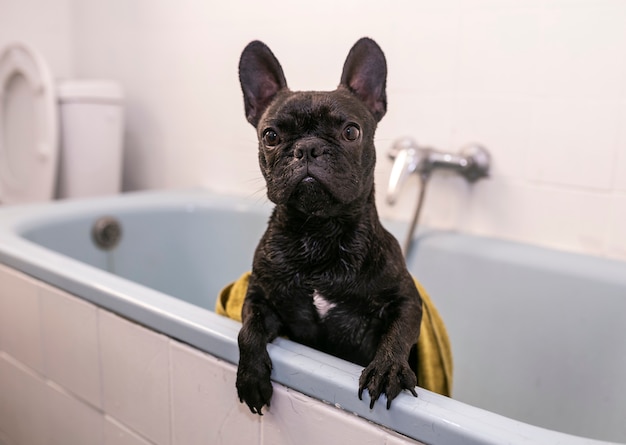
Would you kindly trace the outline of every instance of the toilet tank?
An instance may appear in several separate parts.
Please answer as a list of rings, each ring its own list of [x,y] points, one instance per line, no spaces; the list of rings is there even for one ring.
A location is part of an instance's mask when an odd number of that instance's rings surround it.
[[[60,149],[57,198],[77,198],[115,194],[121,192],[124,120],[123,97],[123,90],[117,83],[110,81],[82,81],[73,80],[59,82],[57,88],[60,116]]]

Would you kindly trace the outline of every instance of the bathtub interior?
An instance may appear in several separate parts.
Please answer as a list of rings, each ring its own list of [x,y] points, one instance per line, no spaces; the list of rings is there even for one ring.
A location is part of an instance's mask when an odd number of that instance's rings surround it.
[[[410,260],[411,268],[431,294],[446,323],[451,339],[455,364],[454,398],[531,424],[586,437],[622,442],[626,442],[626,341],[626,263],[561,252],[509,242],[449,233],[433,233],[419,238],[417,252]]]
[[[94,213],[69,220],[60,220],[46,224],[34,225],[23,231],[23,237],[40,245],[77,260],[209,310],[214,310],[217,295],[221,289],[250,268],[254,249],[264,229],[270,211],[248,212],[244,213],[228,209],[175,207],[170,209],[126,210],[109,213]],[[112,250],[105,250],[96,246],[91,237],[92,227],[96,220],[103,216],[112,216],[119,221],[122,228],[121,242]]]
[[[446,322],[451,338],[455,360],[454,398],[478,407],[535,425],[586,437],[626,442],[626,427],[623,421],[626,410],[626,319],[626,265],[620,262],[563,253],[502,241],[443,232],[426,232],[417,237],[417,248],[408,261],[411,271],[425,285]],[[270,210],[264,207],[254,211],[197,205],[177,205],[140,208],[133,207],[94,209],[73,216],[27,224],[20,231],[24,238],[75,259],[199,306],[212,310],[219,290],[250,267],[253,250],[264,229]],[[121,244],[111,251],[100,251],[91,240],[91,228],[97,217],[112,215],[121,222],[123,232]],[[402,237],[404,225],[387,223],[393,234]]]

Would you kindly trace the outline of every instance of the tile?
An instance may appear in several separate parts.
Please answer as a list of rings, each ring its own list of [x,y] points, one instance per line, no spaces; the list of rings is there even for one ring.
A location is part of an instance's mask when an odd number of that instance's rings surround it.
[[[0,445],[12,445],[13,441],[12,443],[7,436],[0,431]]]
[[[47,285],[40,288],[43,344],[45,373],[48,377],[65,388],[71,391],[96,407],[101,407],[101,386],[97,321],[97,310],[95,306]]]
[[[459,37],[458,58],[458,88],[461,93],[524,95],[535,94],[539,80],[537,68],[538,54],[541,43],[541,9],[534,4],[532,7],[499,9],[493,8],[470,10],[465,11],[462,16]]]
[[[461,176],[448,172],[438,172],[433,174],[427,183],[426,188],[425,195],[418,223],[421,226],[446,230],[453,230],[458,228],[464,231],[464,213],[466,210],[466,202],[474,193],[475,185],[470,185]],[[411,204],[411,217],[417,206],[417,202]],[[413,199],[417,201],[417,193]]]
[[[103,415],[87,404],[65,392],[58,386],[49,384],[47,388],[46,401],[48,412],[47,445],[84,444],[98,445],[103,443]]]
[[[520,7],[524,7],[535,6],[533,7],[541,6],[545,0],[524,0],[522,3],[518,0],[473,0],[469,1],[463,1],[462,4],[463,9],[471,11],[472,10],[480,10],[482,9],[487,10],[510,9],[520,9]]]
[[[48,445],[47,439],[48,435],[48,405],[46,401],[46,385],[41,379],[20,363],[5,355],[0,354],[0,429],[14,444]]]
[[[309,444],[342,445],[349,443],[357,443],[365,445],[383,445],[385,440],[385,433],[383,429],[363,419],[292,390],[275,383],[271,409],[263,416],[262,423],[263,444],[281,445],[296,444],[305,445]]]
[[[442,150],[449,150],[451,145],[454,125],[454,110],[456,106],[456,96],[451,93],[431,93],[415,91],[406,91],[389,88],[388,93],[389,109],[376,134],[376,142],[378,151],[386,154],[388,150],[396,139],[402,137],[410,137],[416,140],[419,145],[435,147]],[[386,158],[380,157],[377,163],[387,162]]]
[[[412,2],[407,4],[407,15],[394,15],[394,27],[392,31],[393,39],[390,45],[383,48],[388,64],[388,75],[387,84],[388,88],[406,91],[418,91],[434,93],[448,93],[456,89],[457,71],[457,57],[458,37],[460,21],[460,9],[455,7],[440,9],[426,9]],[[390,106],[395,107],[394,102],[390,100]]]
[[[38,282],[19,272],[4,266],[0,266],[0,349],[5,351],[26,365],[39,372],[43,372],[43,363],[40,326],[40,312],[38,292]]]
[[[477,143],[485,147],[491,153],[492,161],[490,172],[490,176],[503,176],[524,179],[526,172],[525,166],[528,155],[529,136],[534,105],[532,100],[465,95],[461,95],[458,100],[458,106],[456,112],[453,151],[456,152],[469,143]]]
[[[606,248],[610,203],[610,197],[603,193],[549,186],[533,185],[504,178],[494,178],[476,185],[463,213],[464,229],[478,235],[498,237],[563,250],[581,252],[600,256]]]
[[[613,195],[612,199],[612,208],[610,220],[609,236],[607,251],[610,257],[618,259],[626,260],[626,193],[621,193]]]
[[[173,442],[176,445],[224,444],[241,443],[253,445],[259,443],[261,418],[251,413],[247,407],[238,400],[235,387],[236,373],[236,366],[222,361],[187,346],[171,341],[172,393]]]
[[[413,0],[409,2],[401,2],[402,8],[407,8],[406,10],[412,13],[416,14],[421,13],[424,11],[429,11],[454,10],[458,9],[463,5],[465,0],[443,0],[436,2],[429,0]]]
[[[626,102],[622,104],[619,120],[619,126],[620,130],[618,140],[616,151],[616,157],[613,181],[613,185],[615,189],[621,192],[626,192]]]
[[[5,356],[0,356],[0,428],[10,440],[17,444],[42,445],[89,444],[97,445],[102,443],[102,423],[101,414],[88,405],[66,393],[59,387],[45,382],[20,364]]]
[[[572,5],[570,1],[568,5],[547,5],[543,15],[542,32],[542,46],[537,50],[540,57],[539,64],[534,68],[540,71],[541,79],[538,93],[542,95],[597,100],[612,100],[623,95],[625,91],[624,79],[626,75],[626,54],[623,49],[626,42],[626,9],[623,4],[618,6],[609,2],[596,2],[583,5]]]
[[[124,426],[111,417],[105,416],[104,423],[104,445],[150,445],[150,443],[142,438],[141,437]]]
[[[553,7],[582,7],[587,8],[591,7],[598,8],[599,5],[602,9],[614,8],[622,8],[626,7],[626,6],[622,0],[602,0],[600,3],[596,0],[542,0],[546,6]]]
[[[105,412],[157,444],[161,445],[170,443],[170,413],[168,341],[166,337],[103,310],[98,310],[99,339],[100,343],[103,396],[103,404]]]
[[[528,179],[545,183],[605,190],[609,190],[612,186],[613,169],[617,147],[619,104],[614,102],[591,102],[564,100],[546,100],[537,104],[533,116],[529,149],[526,164]]]
[[[16,441],[19,436],[18,421],[20,414],[18,409],[21,398],[20,389],[20,377],[17,370],[8,360],[6,356],[0,353],[0,430],[6,435]]]

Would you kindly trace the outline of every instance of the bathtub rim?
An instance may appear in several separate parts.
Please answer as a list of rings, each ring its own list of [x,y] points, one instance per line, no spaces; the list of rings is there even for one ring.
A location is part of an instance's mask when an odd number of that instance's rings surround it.
[[[99,215],[106,211],[136,211],[167,208],[192,209],[205,206],[250,211],[268,211],[268,204],[259,200],[216,194],[204,189],[137,192],[109,197],[84,200],[60,201],[0,208],[0,263],[78,296],[98,306],[193,346],[226,361],[236,364],[238,360],[237,336],[240,324],[207,310],[55,252],[24,239],[20,234],[43,222],[58,221],[74,215]],[[273,380],[315,398],[322,400],[419,441],[431,443],[469,444],[534,443],[609,444],[609,442],[575,436],[528,424],[417,388],[417,400],[405,392],[398,397],[387,412],[382,400],[369,410],[369,397],[365,392],[363,402],[357,398],[357,388],[361,367],[284,339],[278,339],[267,348],[274,364]]]

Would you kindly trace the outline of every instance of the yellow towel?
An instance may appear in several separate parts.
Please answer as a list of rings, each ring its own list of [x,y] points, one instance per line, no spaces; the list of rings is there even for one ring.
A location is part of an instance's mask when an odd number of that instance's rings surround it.
[[[449,339],[445,326],[436,308],[425,290],[418,281],[414,279],[417,288],[422,298],[423,312],[420,334],[417,343],[417,363],[411,364],[417,375],[419,385],[426,389],[447,396],[451,396],[452,382],[452,357]],[[247,272],[236,281],[228,285],[220,292],[216,305],[216,312],[220,314],[241,322],[241,312],[248,285],[250,272]]]

